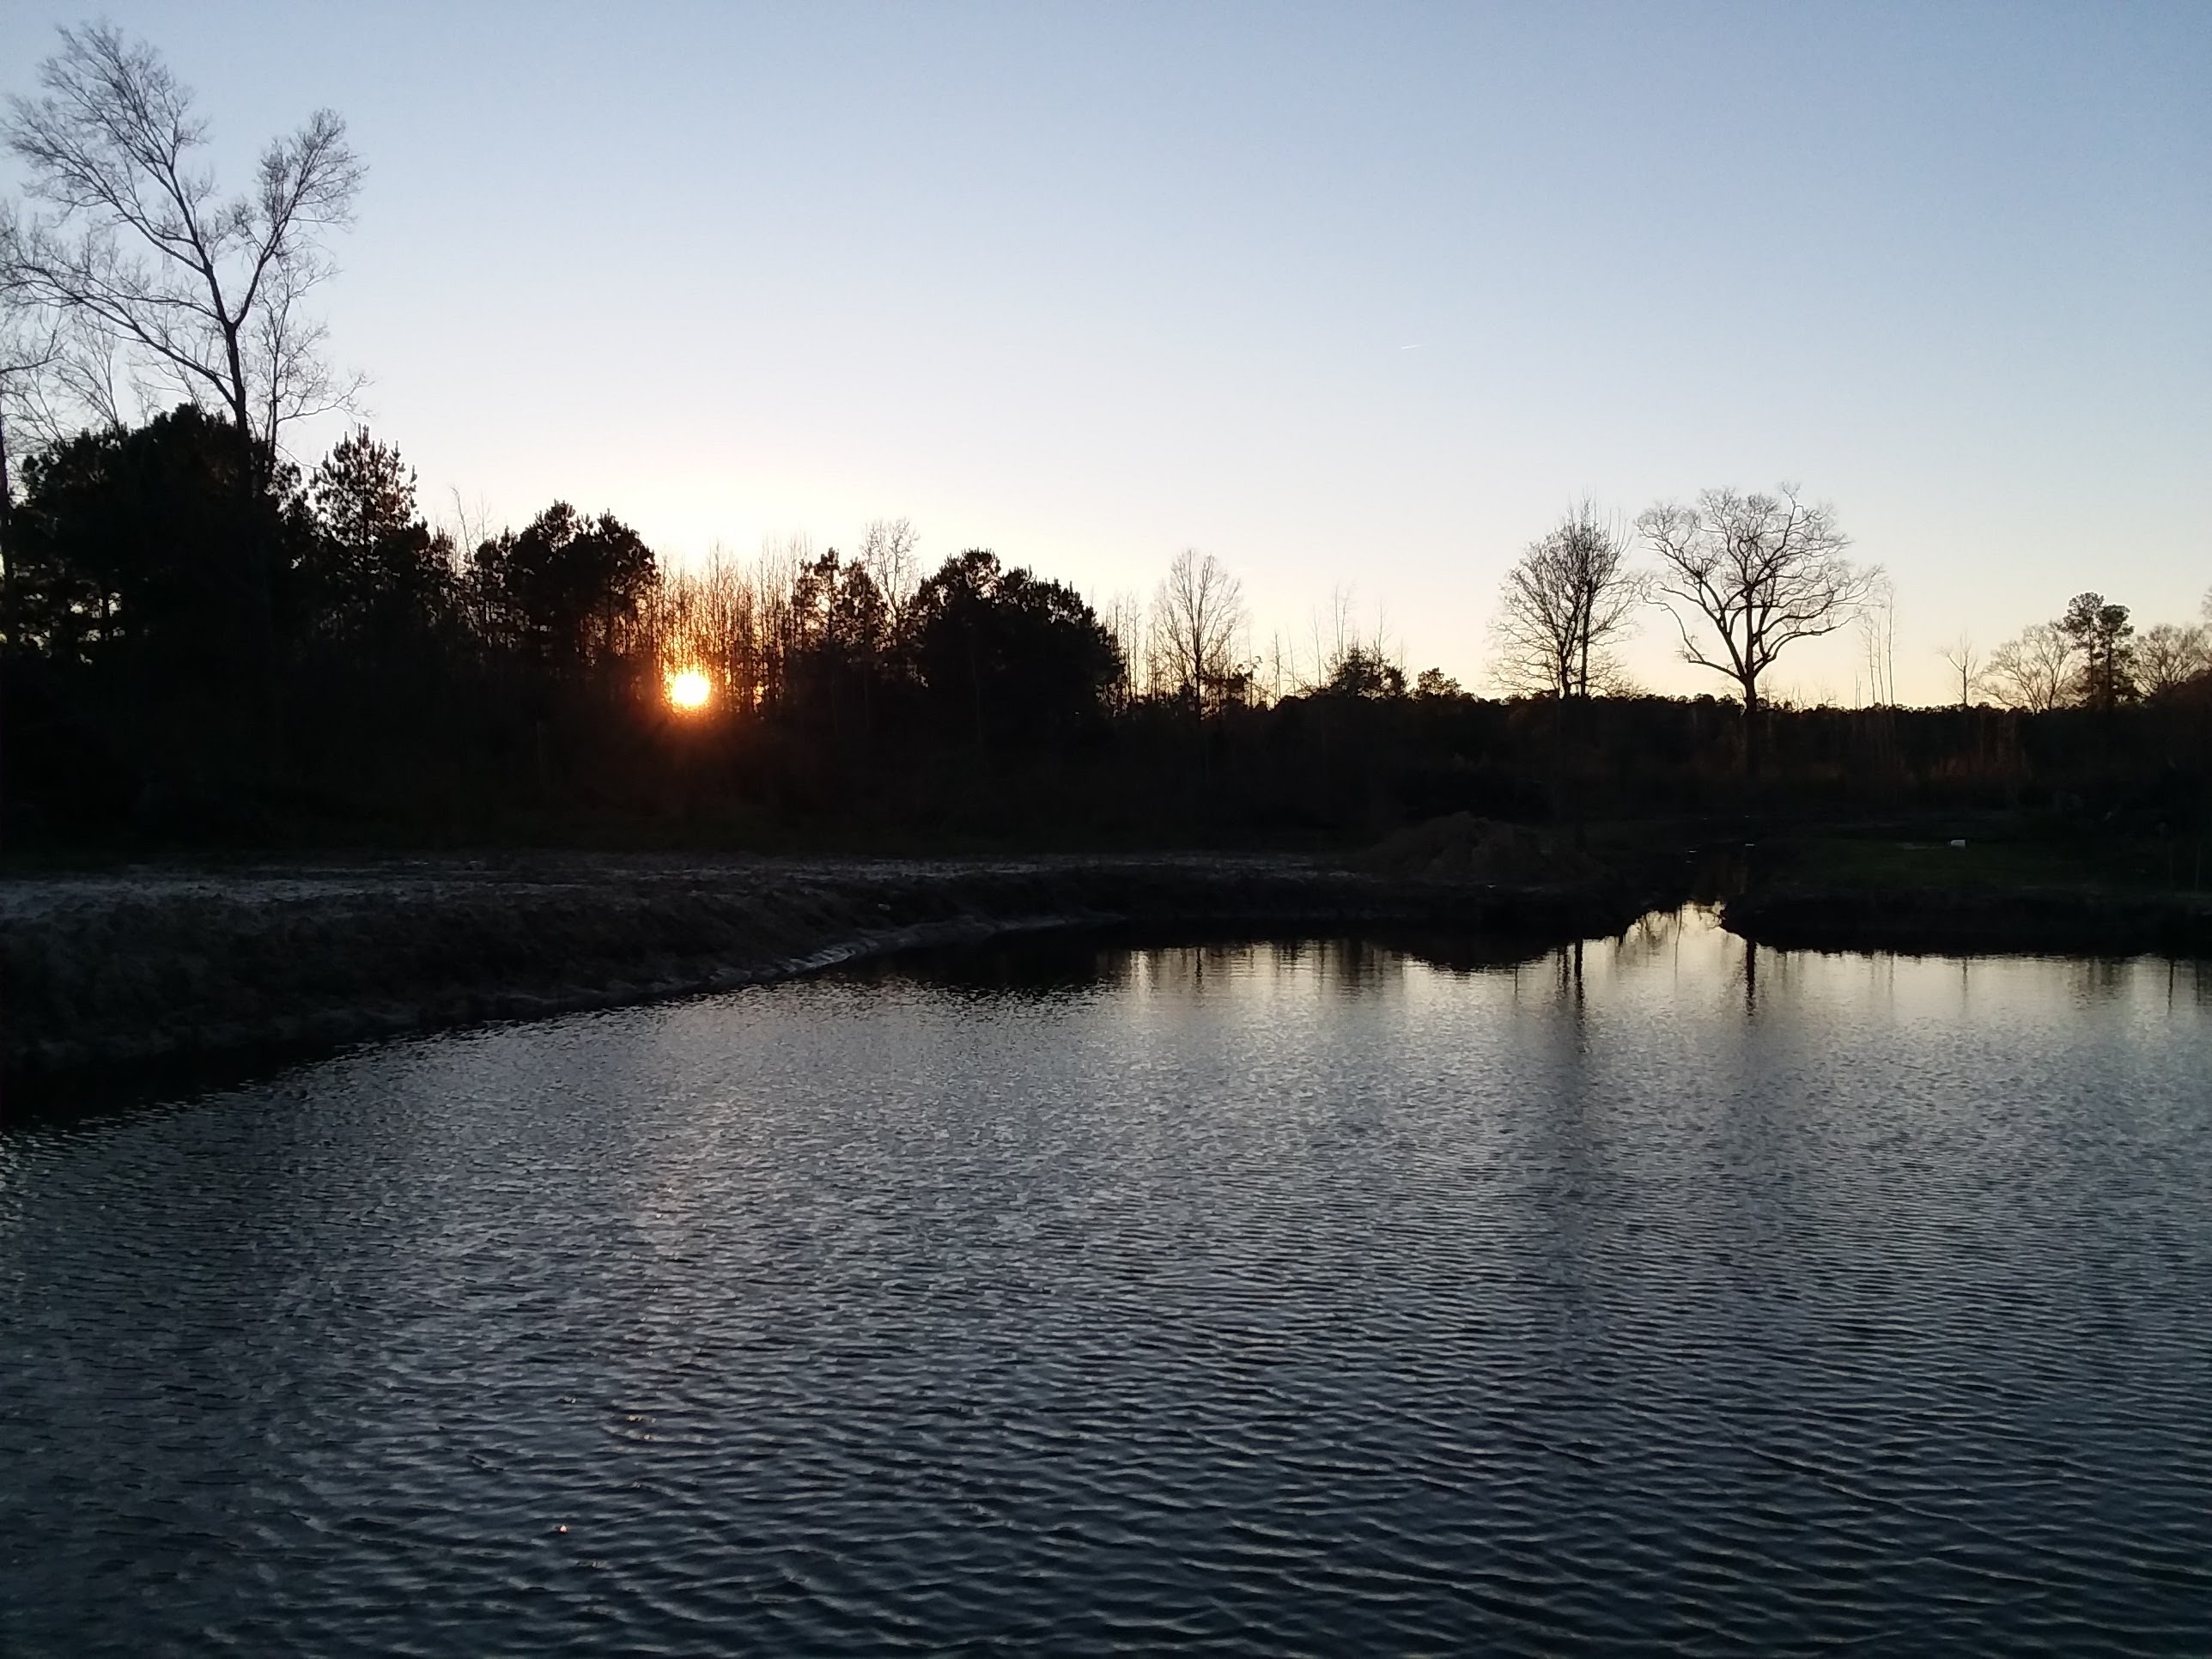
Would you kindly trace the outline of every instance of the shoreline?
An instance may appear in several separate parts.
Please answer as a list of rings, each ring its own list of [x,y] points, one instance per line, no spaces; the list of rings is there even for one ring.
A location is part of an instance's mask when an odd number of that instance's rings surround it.
[[[1157,928],[1258,933],[1416,928],[1544,948],[1624,932],[1644,914],[1687,901],[1686,881],[1495,882],[1359,872],[1317,857],[1277,854],[1081,855],[943,860],[545,854],[481,860],[441,859],[115,872],[0,879],[0,1125],[70,1093],[98,1094],[133,1077],[243,1070],[385,1037],[716,994],[912,952],[1040,933]],[[1722,925],[1754,944],[1783,951],[2212,957],[2212,902],[2192,896],[2117,895],[2083,889],[1889,890],[1793,882],[1736,894],[1721,905]]]
[[[544,855],[497,860],[440,860],[22,878],[0,884],[0,1083],[33,1094],[138,1071],[312,1053],[385,1036],[714,994],[888,956],[1041,931],[1152,926],[1320,930],[1408,925],[1553,943],[1620,932],[1671,896],[1595,884],[1483,884],[1360,874],[1314,859],[1258,855],[929,860]]]
[[[2199,896],[2119,893],[2064,887],[1969,889],[1922,887],[1882,889],[1787,883],[1730,896],[1722,906],[1723,926],[1754,944],[1779,950],[1948,956],[2008,955],[2212,958],[2212,901]]]

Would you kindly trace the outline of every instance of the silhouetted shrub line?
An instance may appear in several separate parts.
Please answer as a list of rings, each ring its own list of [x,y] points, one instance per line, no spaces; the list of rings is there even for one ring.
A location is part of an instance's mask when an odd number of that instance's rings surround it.
[[[1042,929],[1151,923],[1216,928],[1334,931],[1399,924],[1563,939],[1618,933],[1667,896],[1621,884],[1401,881],[1285,858],[1181,859],[694,864],[619,859],[541,860],[501,871],[442,866],[191,878],[59,878],[11,883],[0,927],[5,994],[4,1071],[15,1082],[165,1060],[336,1045],[399,1032],[548,1015],[738,988],[884,955]]]

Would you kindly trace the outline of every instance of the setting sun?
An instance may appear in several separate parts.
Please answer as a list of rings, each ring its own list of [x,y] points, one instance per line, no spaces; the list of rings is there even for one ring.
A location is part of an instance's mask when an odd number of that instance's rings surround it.
[[[701,709],[710,701],[712,691],[711,681],[706,673],[696,669],[688,669],[671,674],[667,681],[667,697],[672,705],[680,710],[690,711]]]

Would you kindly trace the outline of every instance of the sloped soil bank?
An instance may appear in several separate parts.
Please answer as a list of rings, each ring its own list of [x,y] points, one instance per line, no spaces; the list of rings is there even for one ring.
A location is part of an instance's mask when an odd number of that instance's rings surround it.
[[[1037,929],[1126,925],[1323,930],[1399,924],[1559,941],[1621,931],[1646,909],[1679,898],[1601,882],[1506,884],[1414,878],[1335,869],[1303,859],[1197,857],[943,861],[538,858],[493,865],[455,862],[20,879],[0,884],[0,1065],[20,1104],[25,1086],[153,1063],[312,1050],[385,1034],[593,1008],[738,987],[864,958]]]
[[[2012,954],[2212,957],[2212,903],[2197,896],[2123,895],[2068,889],[2003,890],[1877,890],[1785,885],[1727,899],[1721,915],[1725,927],[1756,943],[1784,949],[1888,951],[1906,954]]]

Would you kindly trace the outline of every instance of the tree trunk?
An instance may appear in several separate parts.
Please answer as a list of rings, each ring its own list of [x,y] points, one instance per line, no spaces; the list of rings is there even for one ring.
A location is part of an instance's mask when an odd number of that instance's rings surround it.
[[[9,469],[9,456],[4,410],[0,410],[0,623],[12,629],[15,620],[11,602],[14,557],[12,534],[12,482]],[[11,636],[4,641],[11,646],[14,642]]]
[[[230,411],[240,450],[237,465],[247,579],[252,717],[264,789],[274,784],[284,764],[282,697],[274,605],[273,551],[264,533],[262,514],[273,478],[264,477],[262,454],[255,441],[234,333],[228,342],[229,361],[237,382]]]

